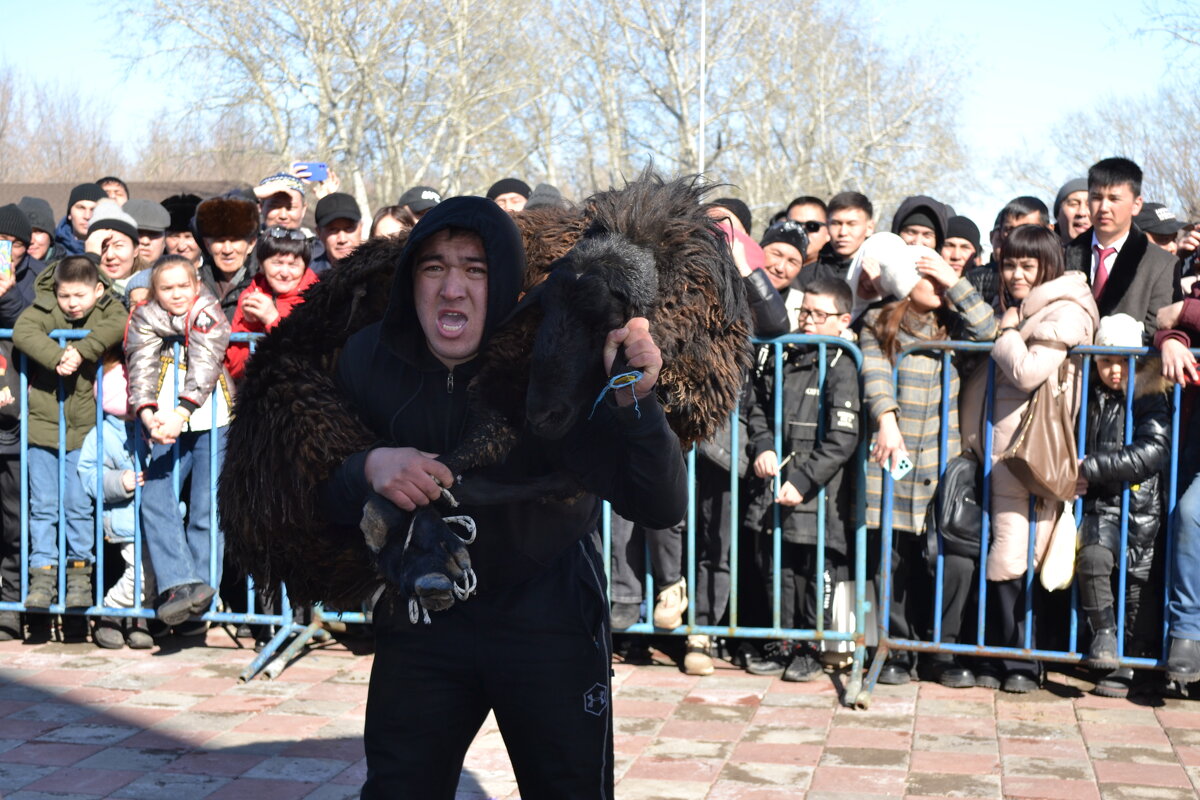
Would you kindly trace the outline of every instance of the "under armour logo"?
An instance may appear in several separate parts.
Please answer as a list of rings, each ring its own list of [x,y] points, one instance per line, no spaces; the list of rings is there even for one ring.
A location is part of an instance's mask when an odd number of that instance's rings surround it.
[[[597,683],[584,693],[584,712],[599,716],[607,709],[608,691],[607,686]]]

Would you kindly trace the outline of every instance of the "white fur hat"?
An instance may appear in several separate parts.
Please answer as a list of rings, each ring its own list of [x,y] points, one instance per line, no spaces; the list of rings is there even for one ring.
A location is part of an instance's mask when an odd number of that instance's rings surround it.
[[[862,298],[858,292],[858,281],[863,272],[863,261],[868,258],[878,263],[882,272],[885,264],[896,263],[905,260],[908,247],[898,235],[888,232],[880,232],[868,237],[853,257],[846,279],[854,292],[854,306],[851,317],[857,318],[870,303],[882,297],[876,293],[872,298]]]
[[[1120,313],[1101,318],[1095,337],[1096,346],[1117,347],[1143,347],[1144,324],[1136,320],[1128,314]]]

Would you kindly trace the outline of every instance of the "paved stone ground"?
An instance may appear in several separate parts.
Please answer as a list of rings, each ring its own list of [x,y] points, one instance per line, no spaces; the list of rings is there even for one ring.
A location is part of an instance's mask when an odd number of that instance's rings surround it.
[[[798,685],[755,677],[726,666],[707,679],[684,676],[660,656],[657,666],[614,665],[618,796],[622,800],[842,800],[922,797],[1083,799],[1193,798],[1200,786],[1200,704],[1187,700],[1107,700],[1086,694],[1089,683],[1054,673],[1045,689],[1025,697],[923,684],[877,688],[869,712],[841,708],[833,680]],[[212,630],[205,646],[174,647],[167,651],[103,651],[89,644],[0,644],[0,796],[13,800],[124,798],[129,800],[223,798],[339,800],[356,797],[365,772],[361,736],[371,658],[334,643],[309,652],[271,682],[237,683],[237,675],[253,656],[220,630]],[[516,798],[516,785],[494,721],[489,720],[471,748],[460,787],[459,798]]]

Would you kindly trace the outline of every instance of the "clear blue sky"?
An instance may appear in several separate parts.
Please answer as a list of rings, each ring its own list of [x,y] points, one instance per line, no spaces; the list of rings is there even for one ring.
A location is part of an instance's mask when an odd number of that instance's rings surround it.
[[[975,0],[865,0],[865,9],[876,21],[881,36],[933,49],[961,53],[969,78],[960,86],[947,87],[943,101],[957,107],[971,170],[983,186],[977,191],[947,190],[939,193],[954,202],[958,211],[973,217],[984,231],[1004,201],[1033,188],[994,181],[999,158],[1026,145],[1037,146],[1066,114],[1105,102],[1106,98],[1151,93],[1169,73],[1172,52],[1163,36],[1138,35],[1140,2],[1015,0],[992,3]],[[8,30],[22,33],[6,37],[0,61],[18,67],[39,80],[58,81],[112,102],[112,132],[118,139],[133,140],[155,112],[177,102],[136,63],[127,75],[128,65],[113,56],[127,42],[136,40],[138,19],[114,15],[101,4],[79,0],[56,0],[52,2],[10,4],[4,9]],[[1063,164],[1061,168],[1063,182],[1087,166]],[[1018,112],[1004,113],[1007,99],[1020,90]]]

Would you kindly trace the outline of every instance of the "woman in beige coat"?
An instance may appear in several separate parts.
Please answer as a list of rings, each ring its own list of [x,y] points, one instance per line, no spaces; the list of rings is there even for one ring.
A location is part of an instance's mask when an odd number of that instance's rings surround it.
[[[999,334],[991,356],[995,364],[991,487],[990,494],[990,544],[985,575],[992,584],[994,619],[993,637],[1003,646],[1024,646],[1024,576],[1028,567],[1030,496],[1028,489],[996,457],[1010,446],[1034,392],[1047,380],[1056,381],[1059,400],[1078,410],[1078,358],[1068,359],[1068,348],[1092,343],[1099,315],[1085,273],[1074,271],[1065,274],[1061,246],[1050,230],[1029,224],[1015,229],[1005,244],[1001,267],[1002,291],[999,301],[1002,311]],[[985,372],[965,390],[961,414],[968,431],[968,445],[982,462]],[[1036,664],[1005,660],[1004,690],[1018,692],[1032,691],[1037,685]],[[1040,563],[1062,504],[1037,502],[1035,559]],[[1066,360],[1065,378],[1060,385],[1060,368]]]

